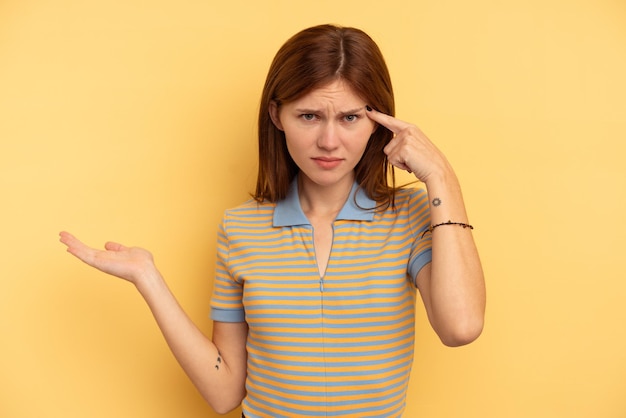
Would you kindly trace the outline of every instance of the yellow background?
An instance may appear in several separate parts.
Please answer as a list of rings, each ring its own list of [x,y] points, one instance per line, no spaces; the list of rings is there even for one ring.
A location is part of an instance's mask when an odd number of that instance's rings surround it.
[[[489,286],[486,331],[474,345],[457,349],[443,348],[419,311],[416,355],[406,417],[626,417],[626,270],[624,266],[626,195],[626,6],[624,0],[438,1],[276,1],[2,0],[0,6],[0,417],[215,417],[190,384],[168,350],[146,306],[131,285],[92,270],[66,254],[56,235],[64,228],[97,247],[110,239],[150,248],[171,287],[194,321],[209,334],[208,304],[213,274],[216,229],[223,210],[244,200],[253,187],[256,171],[256,114],[263,80],[274,53],[289,36],[307,26],[329,22],[363,28],[378,42],[387,59],[396,89],[398,117],[417,123],[446,153],[460,176]]]

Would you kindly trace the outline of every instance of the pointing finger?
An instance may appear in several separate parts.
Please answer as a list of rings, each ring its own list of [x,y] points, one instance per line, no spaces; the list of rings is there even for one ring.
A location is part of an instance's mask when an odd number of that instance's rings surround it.
[[[366,113],[369,118],[381,125],[382,125],[394,133],[397,133],[411,126],[412,125],[394,117],[378,111],[366,105]]]

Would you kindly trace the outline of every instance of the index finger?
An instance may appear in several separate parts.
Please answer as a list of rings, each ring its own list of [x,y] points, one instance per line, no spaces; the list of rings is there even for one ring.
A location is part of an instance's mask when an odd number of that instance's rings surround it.
[[[412,125],[394,117],[378,111],[366,105],[366,113],[369,118],[376,122],[385,127],[394,133],[398,133]]]

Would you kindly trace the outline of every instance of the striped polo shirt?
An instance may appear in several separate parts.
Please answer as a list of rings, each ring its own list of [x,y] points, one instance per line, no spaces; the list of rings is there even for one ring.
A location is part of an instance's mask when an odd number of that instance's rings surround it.
[[[300,207],[296,180],[285,200],[275,203],[261,203],[251,201],[225,212],[218,234],[216,276],[211,305],[211,318],[216,321],[249,323],[247,344],[248,360],[246,383],[247,393],[242,405],[246,417],[400,417],[404,409],[406,392],[413,359],[414,337],[415,278],[420,269],[432,260],[430,234],[421,239],[421,234],[430,224],[428,198],[424,189],[403,189],[397,193],[394,208],[376,211],[374,201],[355,183],[348,199],[333,224],[333,242],[326,273],[320,278],[315,256],[312,226]]]

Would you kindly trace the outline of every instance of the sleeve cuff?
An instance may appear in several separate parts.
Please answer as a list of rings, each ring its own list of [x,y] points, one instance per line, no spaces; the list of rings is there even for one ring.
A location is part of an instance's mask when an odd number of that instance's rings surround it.
[[[229,309],[211,308],[210,318],[215,321],[222,322],[229,322],[233,323],[238,322],[245,322],[245,309]]]
[[[418,274],[424,266],[432,261],[432,250],[428,249],[419,254],[415,259],[413,259],[409,266],[408,271],[411,278],[412,278],[415,285],[417,288],[417,284],[415,280]]]

